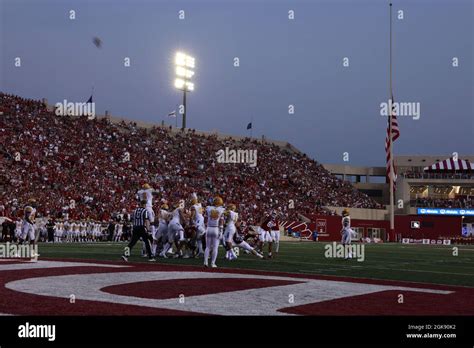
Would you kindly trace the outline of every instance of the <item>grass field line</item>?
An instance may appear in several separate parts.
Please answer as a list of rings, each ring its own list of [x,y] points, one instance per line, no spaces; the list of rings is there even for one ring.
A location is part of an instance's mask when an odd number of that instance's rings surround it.
[[[419,262],[441,262],[439,261],[447,262],[444,260],[434,260],[420,259],[406,258],[394,257],[390,257],[386,255],[367,255],[366,253],[364,264],[369,259],[382,259],[385,263],[389,262],[401,264],[406,264],[411,265],[414,261]],[[474,264],[471,266],[465,264],[464,261],[471,261],[467,258],[465,259],[458,256],[450,256],[454,258],[458,258],[456,261],[452,259],[452,261],[456,266],[465,267],[473,267],[474,269]],[[299,259],[300,257],[296,255],[284,255],[284,258],[290,258]],[[400,260],[403,262],[394,261],[396,260]],[[459,263],[459,265],[456,264]]]
[[[446,272],[434,271],[415,269],[402,269],[396,268],[398,269],[386,267],[371,267],[372,269],[389,270],[393,270],[405,272],[410,272],[427,273],[444,274],[455,275],[466,276],[470,276],[470,277],[474,276],[474,273],[462,273]]]
[[[295,261],[272,259],[272,262],[282,263],[303,264],[318,265],[322,265],[334,267],[340,267],[344,268],[348,265],[334,265],[329,259],[327,263],[310,262],[300,261]],[[121,251],[116,252],[113,250],[101,250],[100,255],[117,255],[117,259],[120,259]],[[424,259],[416,259],[417,265],[422,266],[430,267],[432,261]],[[390,261],[394,259],[392,258],[389,260],[385,259],[382,257],[375,257],[371,256],[371,258],[376,258],[384,260],[384,264],[393,264],[400,265],[400,263],[395,261]],[[87,250],[79,252],[82,254],[100,254],[95,250]],[[363,268],[369,268],[376,269],[378,268],[371,265],[364,261],[364,265]],[[411,258],[408,262],[404,259],[400,258],[400,260],[405,260],[404,265],[413,265],[412,261],[416,261]],[[48,253],[64,253],[64,250],[48,250]],[[472,268],[474,271],[474,267],[470,267],[469,265],[455,265],[453,266],[464,268]],[[299,256],[285,255],[285,259],[292,258],[300,259],[297,257]],[[247,259],[240,257],[239,260],[252,261],[257,261],[252,258]],[[170,262],[165,262],[168,264],[174,260],[169,258]],[[448,267],[450,265],[437,265],[440,266],[444,266]],[[450,272],[445,272],[445,274],[453,274]],[[393,268],[386,268],[389,269],[395,269]],[[405,270],[399,269],[403,271]]]
[[[432,271],[417,269],[405,269],[386,267],[382,267],[378,266],[376,267],[369,265],[364,264],[362,267],[363,270],[373,269],[384,270],[391,270],[411,272],[429,273],[444,274],[458,275],[469,276],[474,276],[474,273],[469,274],[467,273],[460,273],[446,272]],[[273,259],[272,262],[283,263],[305,264],[312,265],[322,265],[332,267],[341,267],[340,271],[341,270],[350,270],[352,265],[345,265],[321,263],[311,262],[300,262],[284,261],[280,261]],[[244,261],[254,261],[252,260],[246,260]],[[344,261],[347,262],[352,262],[350,261]]]
[[[355,280],[359,279],[378,280],[384,280],[397,282],[410,283],[416,284],[433,285],[443,286],[456,287],[471,289],[474,289],[472,286],[462,285],[455,285],[440,283],[436,283],[424,281],[422,280],[418,281],[402,280],[398,280],[391,278],[383,278],[377,277],[379,278],[369,277],[355,277],[344,275],[340,277],[346,278],[350,278]],[[301,274],[309,274],[307,275],[321,274],[317,271],[305,270],[299,270],[297,271]]]
[[[404,249],[408,252],[418,252],[422,248],[426,250],[449,250],[455,247],[460,247],[461,245],[444,245],[446,246],[438,245],[411,245],[393,244],[364,244],[368,249],[379,248],[392,248],[395,250]],[[280,244],[291,248],[295,247],[308,248],[316,248],[320,246],[328,244],[332,244],[334,242],[319,242],[308,244],[298,244],[294,242],[281,242]],[[469,251],[474,251],[474,246],[462,245],[462,248]],[[352,243],[357,245],[358,243]],[[336,243],[340,244],[339,242]]]

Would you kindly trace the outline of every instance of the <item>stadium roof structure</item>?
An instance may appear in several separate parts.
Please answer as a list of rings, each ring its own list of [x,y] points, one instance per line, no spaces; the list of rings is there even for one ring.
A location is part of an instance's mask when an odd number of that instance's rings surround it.
[[[451,157],[441,161],[439,161],[430,166],[424,168],[424,171],[435,172],[459,171],[471,172],[474,171],[474,164],[467,160],[455,159]]]

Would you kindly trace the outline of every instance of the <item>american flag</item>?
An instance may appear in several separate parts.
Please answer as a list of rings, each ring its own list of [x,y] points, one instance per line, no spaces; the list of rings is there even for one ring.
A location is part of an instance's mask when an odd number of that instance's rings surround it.
[[[391,98],[392,106],[388,119],[387,132],[385,144],[386,156],[386,172],[387,182],[390,182],[391,162],[392,164],[390,153],[390,147],[393,146],[393,142],[398,139],[399,135],[400,135],[397,118],[395,111],[395,109],[393,94]],[[397,175],[395,165],[393,171],[393,182],[394,190],[396,187],[396,181]],[[392,141],[389,141],[391,137]]]

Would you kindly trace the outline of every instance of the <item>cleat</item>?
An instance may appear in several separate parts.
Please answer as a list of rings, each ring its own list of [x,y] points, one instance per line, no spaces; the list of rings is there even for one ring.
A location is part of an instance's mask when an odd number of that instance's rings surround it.
[[[126,256],[122,255],[121,258],[123,261],[128,262],[128,258]]]
[[[150,262],[154,262],[157,260],[155,258],[151,258],[147,260]]]
[[[217,268],[217,265],[215,264],[211,264],[212,269],[213,268]]]

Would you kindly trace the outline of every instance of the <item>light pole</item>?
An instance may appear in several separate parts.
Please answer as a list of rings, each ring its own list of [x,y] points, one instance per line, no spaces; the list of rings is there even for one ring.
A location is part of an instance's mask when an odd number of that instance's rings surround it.
[[[192,57],[181,52],[177,52],[175,57],[176,75],[175,83],[174,84],[176,88],[183,91],[183,106],[182,129],[184,130],[186,127],[186,114],[187,110],[186,103],[186,93],[194,90],[194,84],[189,80],[193,77],[194,73],[193,69],[195,68],[195,59]]]

